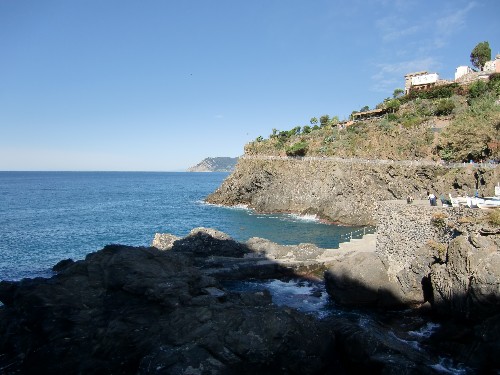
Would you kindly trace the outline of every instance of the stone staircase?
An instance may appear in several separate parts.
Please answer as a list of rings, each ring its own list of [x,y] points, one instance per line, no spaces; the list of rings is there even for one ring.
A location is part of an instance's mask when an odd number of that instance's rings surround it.
[[[356,254],[363,253],[368,253],[375,252],[377,239],[377,234],[375,233],[373,234],[365,234],[362,238],[358,239],[353,239],[347,242],[344,242],[340,244],[338,249],[328,249],[324,251],[322,255],[317,260],[321,262],[326,265],[336,262],[343,258],[352,256]]]
[[[377,237],[376,233],[372,234],[365,234],[362,238],[358,239],[353,239],[348,242],[344,242],[339,244],[339,249],[336,251],[346,251],[369,252],[374,252],[376,247]]]

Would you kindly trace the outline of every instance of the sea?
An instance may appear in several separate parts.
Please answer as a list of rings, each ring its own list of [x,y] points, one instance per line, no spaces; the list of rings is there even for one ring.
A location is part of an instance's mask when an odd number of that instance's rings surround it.
[[[0,280],[19,280],[24,278],[53,277],[52,267],[61,260],[68,259],[79,260],[109,244],[121,244],[139,246],[150,246],[156,232],[185,236],[195,227],[205,227],[217,229],[240,241],[255,237],[267,238],[280,244],[312,243],[324,248],[337,248],[356,228],[323,223],[315,217],[290,214],[260,214],[244,206],[226,207],[204,203],[204,199],[222,183],[229,173],[158,172],[0,172]],[[288,306],[321,318],[333,315],[341,315],[372,331],[374,327],[382,325],[395,345],[415,348],[419,351],[424,350],[422,344],[439,326],[417,315],[386,311],[381,315],[340,308],[331,301],[323,283],[304,279],[283,280],[251,280],[229,283],[224,287],[234,291],[253,291],[267,289],[277,305]],[[469,370],[447,358],[440,358],[433,367],[440,372],[448,374],[468,374]]]
[[[321,223],[316,217],[287,214],[259,214],[243,206],[229,208],[205,203],[204,199],[222,183],[229,173],[157,172],[0,172],[0,280],[18,280],[26,277],[51,276],[51,267],[61,260],[68,259],[78,260],[108,244],[121,244],[137,246],[149,246],[156,232],[185,236],[195,227],[205,227],[217,229],[240,241],[245,241],[252,237],[263,237],[282,244],[312,243],[325,248],[337,248],[344,235],[354,228]]]

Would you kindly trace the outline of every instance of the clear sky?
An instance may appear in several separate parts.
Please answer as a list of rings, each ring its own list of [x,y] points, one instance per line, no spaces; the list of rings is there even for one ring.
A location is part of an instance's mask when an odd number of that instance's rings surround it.
[[[343,118],[367,104],[371,109],[398,88],[404,88],[404,73],[426,70],[452,80],[457,65],[470,65],[469,54],[478,42],[489,41],[493,57],[500,51],[500,0],[343,0],[146,0],[0,0],[0,170],[130,170],[161,171],[184,170],[207,156],[241,156],[245,144],[260,135],[267,137],[273,129],[286,130],[308,124],[311,117],[326,114]]]

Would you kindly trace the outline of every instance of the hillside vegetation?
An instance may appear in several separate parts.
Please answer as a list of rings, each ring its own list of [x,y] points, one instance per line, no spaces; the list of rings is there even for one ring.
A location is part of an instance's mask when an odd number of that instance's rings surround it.
[[[477,81],[467,86],[454,84],[436,87],[427,91],[418,91],[402,97],[400,91],[395,90],[394,98],[388,99],[376,106],[388,110],[383,116],[355,122],[342,128],[336,118],[331,119],[326,115],[322,116],[319,125],[316,118],[311,119],[311,125],[297,126],[287,131],[274,130],[267,139],[260,137],[245,146],[246,155],[315,156],[353,157],[373,159],[412,160],[478,161],[483,160],[500,160],[500,74],[492,74],[488,82]]]

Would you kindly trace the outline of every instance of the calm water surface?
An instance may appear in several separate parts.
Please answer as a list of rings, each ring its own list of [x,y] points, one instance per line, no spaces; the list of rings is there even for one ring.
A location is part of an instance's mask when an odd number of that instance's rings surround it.
[[[315,243],[320,247],[338,248],[340,234],[349,232],[352,228],[329,225],[292,215],[262,215],[243,208],[226,208],[203,203],[203,199],[217,188],[228,175],[227,173],[160,173],[138,172],[0,172],[0,280],[50,275],[50,268],[61,259],[82,259],[86,254],[100,249],[107,244],[114,243],[141,246],[149,246],[156,231],[184,236],[194,227],[211,227],[222,231],[241,241],[255,236],[267,238],[282,244]]]

